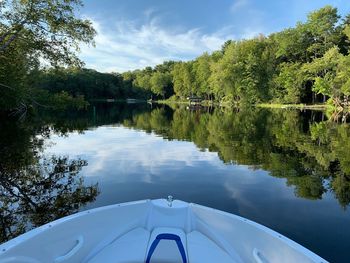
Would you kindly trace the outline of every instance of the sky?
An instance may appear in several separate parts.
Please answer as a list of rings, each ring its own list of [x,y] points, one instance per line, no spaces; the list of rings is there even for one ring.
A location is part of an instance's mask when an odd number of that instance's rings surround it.
[[[84,0],[84,7],[79,10],[81,16],[92,21],[94,26],[98,33],[95,39],[95,47],[85,45],[81,46],[80,58],[85,62],[85,66],[102,72],[124,72],[130,70],[141,69],[147,66],[154,66],[168,60],[191,60],[205,52],[211,52],[219,49],[226,40],[232,39],[236,40],[251,38],[261,33],[267,35],[293,26],[299,21],[305,21],[309,12],[327,5],[331,5],[338,8],[339,14],[343,16],[350,13],[350,0],[117,0]]]

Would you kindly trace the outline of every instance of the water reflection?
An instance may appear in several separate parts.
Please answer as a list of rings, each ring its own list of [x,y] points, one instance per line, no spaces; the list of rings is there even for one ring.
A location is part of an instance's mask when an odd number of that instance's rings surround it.
[[[349,192],[350,174],[350,128],[348,124],[338,124],[331,121],[323,121],[317,122],[316,119],[325,119],[322,112],[283,111],[279,110],[271,111],[255,109],[245,109],[238,111],[224,111],[218,108],[212,112],[202,111],[191,111],[183,109],[170,110],[163,107],[144,113],[135,115],[131,118],[123,121],[124,126],[156,133],[167,139],[187,140],[195,143],[199,148],[217,152],[221,160],[227,164],[240,164],[249,165],[252,169],[260,168],[269,171],[272,176],[287,179],[287,185],[295,187],[295,194],[300,197],[311,199],[321,199],[323,194],[328,191],[334,193],[340,204],[344,208],[349,204],[350,190]]]
[[[44,138],[48,138],[50,133],[44,124],[40,129],[40,134],[34,127],[24,123],[18,123],[12,121],[2,123],[0,138],[0,213],[0,242],[8,240],[34,227],[39,226],[59,218],[73,213],[77,211],[84,205],[95,200],[98,193],[97,184],[88,186],[84,186],[84,178],[78,175],[82,168],[87,165],[87,161],[79,158],[71,159],[66,156],[45,156],[43,152]],[[56,129],[61,134],[65,133]]]
[[[1,220],[2,241],[10,238],[33,227],[79,210],[120,202],[149,198],[157,198],[173,194],[177,198],[213,207],[247,217],[282,233],[334,262],[347,258],[347,242],[335,242],[340,236],[342,240],[350,240],[350,229],[346,231],[349,220],[350,186],[350,128],[348,124],[339,124],[327,119],[326,113],[312,111],[286,110],[201,108],[171,107],[161,105],[133,104],[95,104],[86,112],[41,113],[23,123],[1,122],[0,147],[2,156],[0,163],[1,178],[0,183]],[[329,250],[329,243],[336,244]]]

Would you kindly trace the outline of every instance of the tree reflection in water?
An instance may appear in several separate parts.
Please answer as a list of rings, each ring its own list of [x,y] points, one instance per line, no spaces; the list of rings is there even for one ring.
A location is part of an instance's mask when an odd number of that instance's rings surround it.
[[[126,127],[157,134],[168,140],[180,140],[191,141],[201,150],[216,152],[223,163],[245,165],[252,169],[265,169],[271,176],[286,179],[286,185],[293,187],[296,196],[313,200],[322,199],[325,193],[332,193],[345,210],[350,201],[350,125],[346,123],[339,124],[327,119],[323,112],[290,110],[270,110],[254,108],[241,108],[237,110],[218,108],[204,108],[188,109],[176,106],[172,108],[162,105],[133,104],[93,105],[88,112],[78,112],[53,114],[45,113],[22,123],[10,121],[0,122],[0,214],[0,241],[5,241],[31,228],[75,212],[88,203],[94,201],[99,193],[97,185],[85,186],[83,179],[79,174],[82,168],[87,165],[86,161],[79,159],[70,159],[66,156],[44,156],[45,141],[54,133],[63,136],[72,131],[84,132],[88,128],[109,124],[121,124]]]
[[[148,112],[134,115],[131,119],[127,119],[123,122],[124,126],[156,133],[169,140],[174,139],[192,141],[201,149],[217,152],[223,163],[247,165],[253,169],[261,168],[270,172],[271,176],[285,178],[288,186],[294,187],[296,196],[313,200],[322,199],[322,195],[327,192],[333,192],[339,203],[345,209],[350,202],[350,125],[346,123],[339,124],[327,119],[323,112],[290,110],[270,110],[254,108],[243,108],[236,110],[217,108],[209,111],[204,108],[193,111],[182,108],[170,109],[166,107],[160,107]]]
[[[43,138],[48,136],[48,132],[43,133],[39,136],[35,136],[37,129],[27,123],[3,122],[4,125],[1,130],[0,141],[0,243],[8,240],[35,227],[76,212],[84,205],[95,200],[99,192],[97,184],[89,186],[84,186],[84,180],[79,174],[82,168],[87,165],[87,161],[80,159],[71,159],[67,156],[43,156],[42,152],[43,146]]]

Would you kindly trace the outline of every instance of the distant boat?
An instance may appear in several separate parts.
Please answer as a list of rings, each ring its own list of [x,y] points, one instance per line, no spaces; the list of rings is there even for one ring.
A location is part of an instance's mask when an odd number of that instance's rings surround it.
[[[322,263],[327,261],[298,244],[276,232],[268,228],[242,217],[196,204],[169,199],[146,200],[113,205],[85,211],[65,217],[37,228],[7,242],[0,246],[0,262],[7,263],[36,263],[59,262],[70,263],[76,262],[91,263],[142,262],[179,262],[202,263],[208,262],[231,263],[241,263],[245,262],[254,263],[309,263],[313,262]]]

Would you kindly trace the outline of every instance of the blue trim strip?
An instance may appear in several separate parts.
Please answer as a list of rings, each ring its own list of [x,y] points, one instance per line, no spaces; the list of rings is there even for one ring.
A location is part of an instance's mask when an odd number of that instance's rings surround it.
[[[187,263],[186,255],[185,250],[182,243],[180,237],[177,235],[168,233],[164,233],[158,235],[151,245],[146,259],[146,263],[150,263],[150,260],[158,244],[159,244],[160,240],[173,240],[175,241],[177,245],[183,261],[183,263]]]

